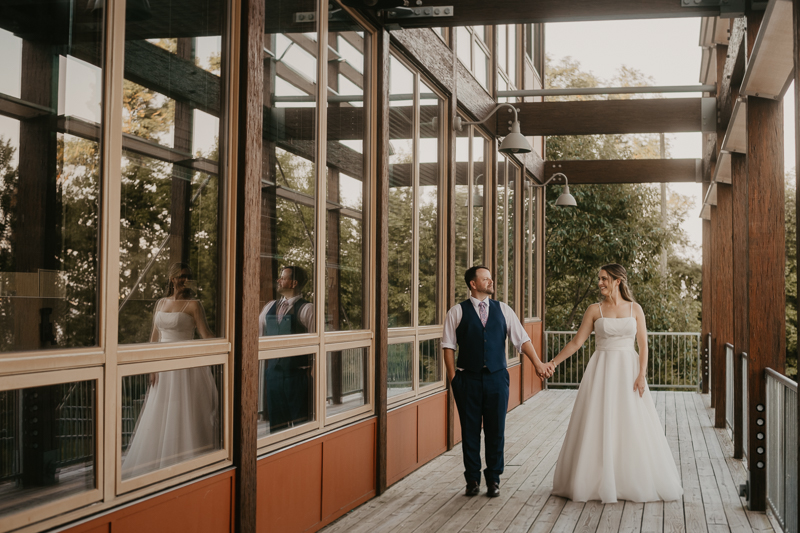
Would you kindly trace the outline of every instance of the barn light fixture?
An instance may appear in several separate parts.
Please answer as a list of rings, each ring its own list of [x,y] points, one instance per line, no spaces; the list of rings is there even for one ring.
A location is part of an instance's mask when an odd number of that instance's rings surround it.
[[[540,185],[536,184],[531,184],[535,187],[545,187],[552,181],[557,178],[562,177],[564,178],[565,184],[564,190],[555,203],[555,205],[564,207],[571,206],[577,206],[575,198],[571,195],[566,175],[560,172],[552,175],[547,181]]]
[[[462,131],[464,125],[475,125],[484,123],[502,107],[506,106],[509,107],[508,112],[514,112],[514,121],[509,121],[510,127],[510,131],[505,137],[501,143],[499,149],[500,153],[528,153],[532,151],[530,144],[520,132],[520,127],[517,114],[518,110],[512,105],[507,103],[501,103],[494,108],[482,121],[476,122],[463,122],[459,116],[455,117],[453,126],[455,130]]]

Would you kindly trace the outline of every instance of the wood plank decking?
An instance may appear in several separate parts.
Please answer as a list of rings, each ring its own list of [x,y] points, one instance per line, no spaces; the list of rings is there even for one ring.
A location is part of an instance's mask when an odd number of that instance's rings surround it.
[[[550,495],[555,464],[565,433],[577,391],[549,390],[538,394],[508,414],[506,432],[506,469],[501,481],[501,497],[490,499],[483,494],[471,498],[463,495],[464,484],[460,445],[430,462],[389,488],[383,495],[368,502],[321,530],[326,533],[495,532],[576,533],[595,532],[700,533],[773,531],[766,514],[747,511],[736,489],[747,477],[742,462],[732,459],[732,444],[726,431],[713,428],[713,411],[708,407],[709,397],[690,392],[653,392],[654,399],[683,482],[684,496],[682,501],[646,504],[626,502],[604,505],[599,502],[578,503]]]

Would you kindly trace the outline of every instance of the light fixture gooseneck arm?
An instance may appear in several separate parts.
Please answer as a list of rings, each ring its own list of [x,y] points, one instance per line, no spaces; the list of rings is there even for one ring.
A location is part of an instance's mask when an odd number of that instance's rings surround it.
[[[550,183],[552,181],[558,177],[563,177],[565,181],[565,185],[569,186],[568,185],[568,183],[567,176],[564,174],[559,172],[554,174],[548,179],[548,180],[541,184],[532,184],[536,187],[544,187]]]
[[[517,109],[512,104],[506,103],[501,103],[496,106],[483,120],[475,122],[463,122],[460,116],[456,116],[454,120],[454,129],[461,132],[464,125],[477,125],[485,123],[488,119],[492,117],[501,107],[509,107],[514,113],[514,121],[517,122],[518,118]]]

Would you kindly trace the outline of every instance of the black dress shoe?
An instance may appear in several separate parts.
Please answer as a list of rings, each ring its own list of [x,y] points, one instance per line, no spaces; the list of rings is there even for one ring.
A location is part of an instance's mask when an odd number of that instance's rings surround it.
[[[478,481],[468,481],[466,486],[465,495],[468,496],[475,496],[479,494],[480,490],[480,485]]]
[[[499,487],[498,483],[490,482],[487,486],[487,496],[490,497],[498,497],[500,494]]]

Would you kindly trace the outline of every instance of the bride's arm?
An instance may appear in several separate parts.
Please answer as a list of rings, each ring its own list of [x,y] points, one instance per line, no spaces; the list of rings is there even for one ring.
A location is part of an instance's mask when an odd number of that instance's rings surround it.
[[[640,370],[634,384],[634,391],[639,393],[640,397],[643,395],[646,385],[646,381],[648,358],[648,339],[646,321],[643,311],[640,305],[634,303],[634,314],[637,324],[637,342],[639,349],[639,354]]]
[[[594,321],[599,313],[595,306],[591,305],[584,314],[583,320],[576,334],[564,347],[552,361],[556,366],[574,354],[585,342],[589,337],[594,327]]]

